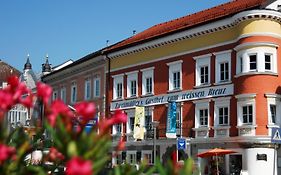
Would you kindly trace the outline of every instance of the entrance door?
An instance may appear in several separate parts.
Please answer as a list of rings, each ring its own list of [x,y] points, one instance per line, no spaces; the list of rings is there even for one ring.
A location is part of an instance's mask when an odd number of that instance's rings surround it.
[[[229,155],[229,165],[230,175],[239,175],[242,168],[242,155]]]

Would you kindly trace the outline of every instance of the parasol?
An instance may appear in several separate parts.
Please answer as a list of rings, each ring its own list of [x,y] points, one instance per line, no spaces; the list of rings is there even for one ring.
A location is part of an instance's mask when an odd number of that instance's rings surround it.
[[[218,156],[223,155],[229,154],[236,153],[235,151],[231,150],[224,149],[218,148],[213,148],[215,149],[211,149],[207,151],[200,153],[197,154],[197,157],[201,157],[202,158],[216,156],[216,161],[217,175],[219,175],[218,160]]]

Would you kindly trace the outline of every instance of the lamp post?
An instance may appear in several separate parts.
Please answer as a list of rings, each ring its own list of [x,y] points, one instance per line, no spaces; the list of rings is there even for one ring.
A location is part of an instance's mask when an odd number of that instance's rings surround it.
[[[153,146],[154,160],[154,165],[156,162],[156,128],[158,127],[159,123],[159,121],[154,121],[152,122],[153,130],[153,136],[154,134],[153,142]]]

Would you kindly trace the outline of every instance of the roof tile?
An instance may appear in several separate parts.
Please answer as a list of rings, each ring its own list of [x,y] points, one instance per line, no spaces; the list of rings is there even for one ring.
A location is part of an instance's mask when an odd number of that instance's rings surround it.
[[[117,43],[105,50],[108,51],[118,50],[130,46],[135,45],[142,42],[153,39],[160,36],[179,31],[194,27],[194,26],[202,24],[206,22],[214,20],[243,11],[249,9],[260,6],[267,0],[234,0],[205,10],[182,17],[166,22],[155,25],[129,38]]]

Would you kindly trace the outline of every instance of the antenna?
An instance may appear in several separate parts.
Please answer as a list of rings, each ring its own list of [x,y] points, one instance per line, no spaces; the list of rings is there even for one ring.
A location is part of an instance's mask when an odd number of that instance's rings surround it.
[[[109,45],[109,40],[106,40],[106,47],[110,46]]]
[[[137,34],[136,33],[136,30],[133,30],[133,35]]]

